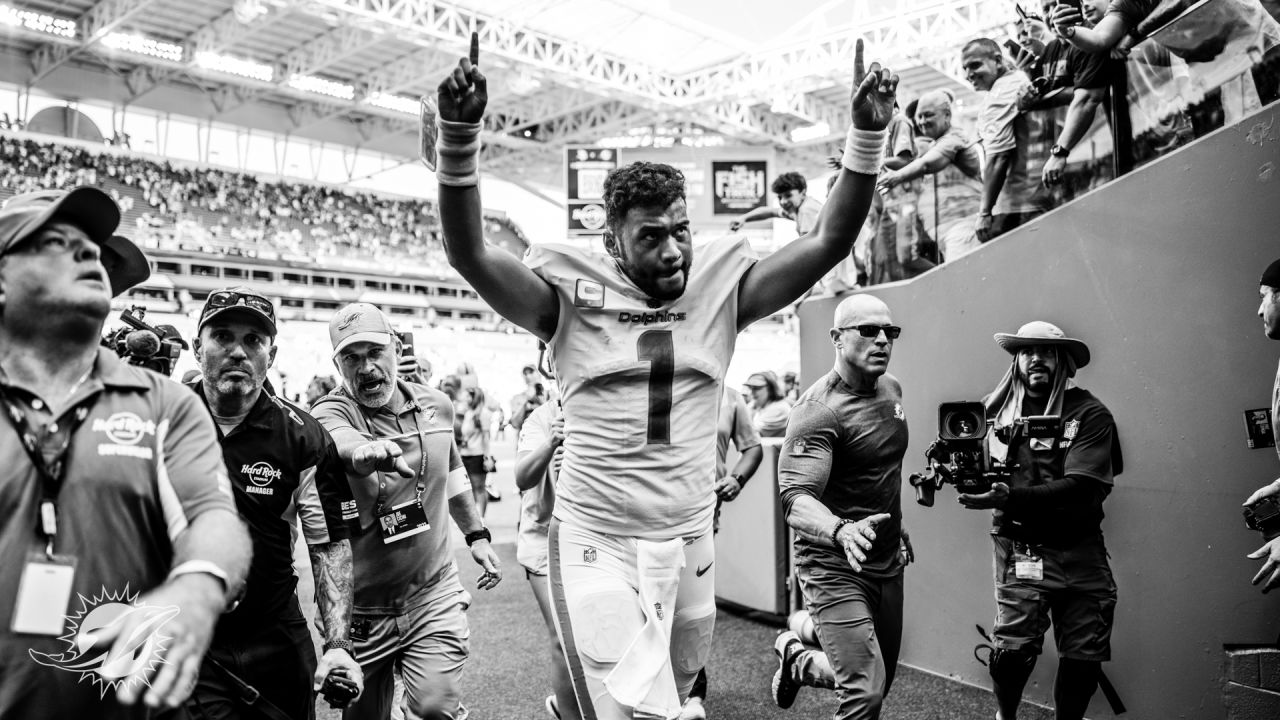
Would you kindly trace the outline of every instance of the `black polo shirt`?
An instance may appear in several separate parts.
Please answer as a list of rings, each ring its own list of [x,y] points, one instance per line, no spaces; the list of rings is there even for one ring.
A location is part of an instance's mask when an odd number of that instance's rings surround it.
[[[307,544],[316,545],[349,538],[358,514],[339,454],[328,432],[315,419],[299,407],[276,396],[266,382],[247,418],[227,435],[218,427],[218,435],[238,510],[248,526],[253,545],[253,556],[244,597],[237,609],[221,618],[215,640],[228,634],[261,627],[277,618],[294,596],[297,580],[292,561],[299,518]],[[190,386],[208,408],[202,384],[198,381]]]
[[[1123,460],[1114,420],[1108,409],[1092,393],[1080,388],[1068,388],[1064,393],[1060,431],[1051,443],[1035,443],[1023,438],[1009,448],[1008,457],[1019,465],[1008,482],[1010,488],[1032,487],[1067,477],[1076,477],[1087,483],[1089,491],[1066,498],[1053,505],[1039,505],[1018,510],[995,510],[993,518],[993,533],[1020,541],[1063,548],[1098,534],[1104,515],[1102,504],[1114,485],[1114,477],[1123,470]]]

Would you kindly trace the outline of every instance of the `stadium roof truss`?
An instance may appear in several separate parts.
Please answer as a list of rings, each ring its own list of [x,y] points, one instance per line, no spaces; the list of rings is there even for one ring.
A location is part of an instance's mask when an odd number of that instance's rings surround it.
[[[512,173],[546,173],[567,145],[594,142],[641,126],[692,135],[723,136],[726,143],[771,145],[799,160],[829,153],[846,126],[854,44],[861,37],[867,44],[869,58],[881,59],[901,74],[904,98],[942,86],[967,94],[960,80],[958,47],[975,36],[1003,33],[1011,20],[1004,0],[895,0],[894,12],[855,18],[852,25],[771,48],[735,53],[732,58],[689,71],[672,71],[610,51],[609,38],[550,34],[524,23],[439,0],[82,0],[9,0],[21,22],[0,37],[0,79],[72,99],[99,99],[127,108],[136,105],[203,119],[411,157],[417,154],[417,96],[430,93],[465,51],[471,31],[479,32],[491,97],[485,132],[487,161]],[[604,0],[537,0],[533,9],[581,4],[588,14]],[[651,23],[672,20],[627,0],[611,0]],[[75,21],[75,32],[50,32],[49,18]]]

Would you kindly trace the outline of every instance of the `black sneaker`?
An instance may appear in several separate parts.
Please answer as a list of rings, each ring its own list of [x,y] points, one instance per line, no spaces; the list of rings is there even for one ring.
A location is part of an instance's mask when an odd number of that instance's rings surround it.
[[[779,659],[779,667],[773,676],[772,685],[772,696],[776,705],[784,710],[791,707],[801,686],[794,678],[793,665],[796,659],[804,647],[798,636],[793,632],[787,631],[780,634],[775,642],[774,649]]]

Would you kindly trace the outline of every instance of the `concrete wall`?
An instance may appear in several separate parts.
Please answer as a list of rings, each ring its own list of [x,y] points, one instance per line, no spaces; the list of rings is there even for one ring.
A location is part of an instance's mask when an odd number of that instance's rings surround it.
[[[1127,465],[1107,503],[1104,527],[1120,592],[1112,659],[1105,667],[1135,719],[1222,718],[1224,645],[1270,643],[1280,630],[1280,594],[1264,596],[1248,582],[1260,564],[1245,558],[1262,540],[1243,526],[1239,504],[1252,490],[1280,474],[1275,451],[1246,448],[1242,411],[1268,406],[1280,345],[1265,339],[1257,316],[1257,281],[1265,265],[1280,255],[1280,106],[1275,106],[1223,130],[939,269],[911,281],[875,289],[903,328],[890,368],[902,381],[912,437],[904,474],[923,468],[922,451],[936,431],[936,405],[942,401],[979,398],[994,386],[1011,359],[991,341],[993,332],[1011,332],[1030,319],[1048,319],[1091,345],[1094,360],[1076,379],[1111,408],[1117,420]],[[948,486],[933,509],[918,507],[904,481],[904,510],[919,560],[908,572],[904,663],[988,687],[987,671],[972,658],[977,623],[989,629],[994,615],[988,513],[962,509]],[[807,385],[831,367],[832,350],[827,333],[836,301],[828,299],[807,303],[801,310],[802,378]],[[1026,697],[1048,704],[1056,661],[1051,638]],[[1089,716],[1112,717],[1099,693]]]

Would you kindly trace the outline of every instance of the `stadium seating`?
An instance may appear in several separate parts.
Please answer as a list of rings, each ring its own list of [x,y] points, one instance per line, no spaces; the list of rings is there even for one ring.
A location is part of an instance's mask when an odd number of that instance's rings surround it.
[[[96,185],[113,195],[125,213],[120,230],[146,247],[268,258],[356,258],[410,267],[432,276],[457,277],[446,261],[434,205],[422,199],[396,198],[316,184],[261,179],[254,175],[212,168],[192,168],[136,156],[94,152],[79,146],[40,142],[26,137],[0,136],[0,199],[31,190]],[[526,236],[503,215],[486,215],[486,235],[519,256],[527,246]]]

